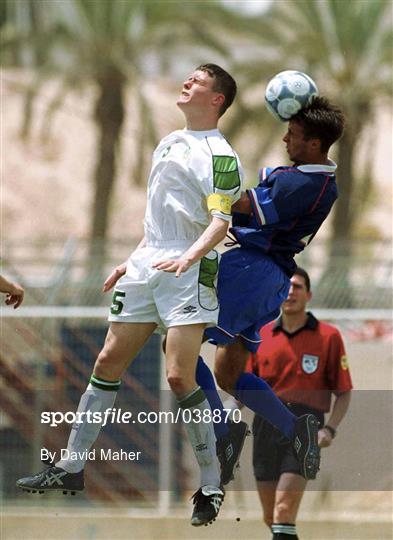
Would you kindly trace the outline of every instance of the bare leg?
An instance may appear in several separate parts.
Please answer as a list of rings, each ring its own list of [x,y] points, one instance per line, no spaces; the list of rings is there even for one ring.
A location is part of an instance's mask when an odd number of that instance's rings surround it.
[[[112,322],[108,330],[104,345],[96,360],[93,373],[99,377],[109,381],[119,380],[124,372],[135,358],[147,340],[154,331],[157,325],[154,323],[122,323]]]
[[[276,490],[278,482],[276,481],[256,481],[257,486],[259,498],[262,506],[264,522],[270,529],[273,523],[274,510]]]
[[[280,524],[291,525],[292,531],[295,526],[297,515],[307,482],[302,476],[292,473],[283,473],[278,481],[257,481],[257,488],[263,511],[264,519],[267,526],[271,528],[273,524]]]
[[[196,365],[202,341],[205,324],[196,324],[171,327],[168,330],[166,342],[167,378],[172,390],[177,398],[181,398],[193,390],[196,385],[195,377]]]
[[[274,523],[290,523],[295,524],[300,504],[306,487],[307,481],[300,475],[288,472],[281,475],[277,488],[274,512]]]
[[[104,346],[97,358],[91,380],[85,392],[81,397],[77,412],[82,420],[73,425],[68,441],[66,457],[57,462],[57,466],[71,473],[78,473],[84,468],[87,453],[96,440],[101,429],[101,423],[94,423],[88,420],[86,412],[100,413],[102,418],[107,409],[113,408],[122,375],[128,366],[134,359],[155,328],[155,323],[112,323],[109,327]]]
[[[205,326],[204,324],[198,324],[168,328],[166,347],[168,383],[178,400],[179,405],[188,416],[194,419],[184,423],[195,455],[201,470],[200,486],[210,486],[217,489],[220,485],[220,474],[218,460],[216,454],[216,441],[213,426],[210,406],[202,389],[196,384],[195,377],[196,365]]]
[[[216,350],[215,363],[215,375],[219,386],[224,390],[234,396],[235,394],[236,383],[241,374],[245,371],[246,362],[250,353],[247,350],[239,338],[237,341],[228,345],[218,345]]]

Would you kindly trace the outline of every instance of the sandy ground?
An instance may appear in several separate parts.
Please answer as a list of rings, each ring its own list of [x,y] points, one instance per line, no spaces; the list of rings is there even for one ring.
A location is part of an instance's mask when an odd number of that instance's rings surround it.
[[[174,512],[171,516],[163,517],[155,515],[139,515],[124,511],[93,510],[89,512],[68,511],[63,508],[46,509],[33,513],[23,513],[11,508],[4,512],[1,527],[1,540],[124,540],[151,540],[155,539],[172,540],[270,540],[271,534],[258,517],[243,517],[237,522],[235,514],[220,516],[212,526],[197,528],[190,527],[188,512]],[[392,538],[392,523],[386,515],[383,519],[370,515],[361,516],[348,514],[332,514],[316,519],[303,520],[297,527],[301,540],[387,540]]]

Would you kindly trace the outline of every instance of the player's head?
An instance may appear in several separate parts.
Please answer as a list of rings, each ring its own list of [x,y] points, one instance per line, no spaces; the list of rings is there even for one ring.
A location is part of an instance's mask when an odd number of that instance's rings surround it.
[[[310,301],[312,297],[310,279],[308,274],[302,267],[298,267],[289,281],[291,282],[287,300],[282,304],[282,310],[285,315],[295,314],[305,312],[307,303]]]
[[[235,81],[231,75],[219,66],[215,64],[201,64],[197,69],[201,71],[206,72],[214,79],[213,87],[213,91],[221,93],[224,95],[225,99],[223,103],[220,108],[220,116],[222,116],[226,110],[230,107],[234,100],[236,95],[237,90],[237,86]]]
[[[213,109],[218,117],[222,116],[227,109],[233,102],[237,90],[236,83],[230,74],[216,64],[203,64],[198,66],[183,84],[183,90],[176,104],[185,112],[192,108]]]
[[[330,146],[340,138],[343,132],[345,121],[344,113],[336,106],[330,103],[326,97],[315,97],[311,103],[306,107],[302,109],[290,119],[288,126],[288,131],[283,139],[287,144],[287,149],[291,160],[298,163],[312,163],[321,156],[326,156],[329,150]]]

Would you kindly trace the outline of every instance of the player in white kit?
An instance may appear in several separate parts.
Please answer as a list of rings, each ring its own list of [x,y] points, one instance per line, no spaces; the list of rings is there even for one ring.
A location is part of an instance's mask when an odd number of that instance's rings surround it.
[[[208,247],[214,247],[216,233],[220,236],[230,218],[232,201],[237,199],[240,192],[240,175],[238,158],[218,129],[195,131],[185,129],[173,132],[162,140],[153,154],[153,163],[148,185],[148,198],[144,224],[145,232],[143,247],[139,247],[128,260],[126,274],[117,282],[109,321],[154,322],[164,331],[170,327],[201,323],[216,324],[218,307],[215,286],[215,279],[218,267],[218,253],[214,250],[206,251]],[[175,276],[160,270],[169,267],[156,262],[169,259],[181,270]]]
[[[217,128],[218,119],[232,103],[236,93],[236,82],[221,68],[213,64],[205,64],[198,67],[185,82],[177,104],[186,118],[186,128],[172,133],[161,140],[153,155],[152,171],[149,178],[144,238],[127,262],[115,269],[104,284],[104,292],[116,285],[109,317],[111,322],[103,349],[99,354],[88,386],[79,403],[78,412],[97,411],[103,412],[113,406],[122,374],[154,331],[166,332],[167,378],[181,408],[189,411],[196,421],[184,423],[201,471],[200,487],[194,496],[194,509],[191,523],[197,527],[215,520],[224,498],[209,404],[204,393],[195,380],[196,364],[205,327],[217,323],[218,310],[216,279],[218,268],[218,254],[213,248],[225,237],[231,215],[231,206],[240,197],[242,173],[241,166],[236,154]],[[30,491],[61,490],[79,491],[84,488],[83,473],[85,458],[74,460],[62,460],[34,476],[18,480],[17,486]],[[101,425],[85,422],[73,426],[66,449],[83,457],[98,437]]]

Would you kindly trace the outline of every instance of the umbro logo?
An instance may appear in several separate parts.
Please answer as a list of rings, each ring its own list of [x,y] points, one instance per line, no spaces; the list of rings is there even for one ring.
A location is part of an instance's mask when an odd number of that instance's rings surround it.
[[[189,313],[193,313],[197,312],[197,308],[194,306],[190,305],[183,308],[183,313],[187,314]]]
[[[195,447],[196,449],[196,451],[201,452],[207,450],[207,445],[204,443],[200,444],[199,444]]]
[[[300,452],[299,451],[302,445],[299,438],[297,437],[296,436],[294,443],[294,445],[296,452]]]
[[[225,451],[226,459],[229,460],[232,458],[234,452],[232,443],[231,443],[226,447]]]

